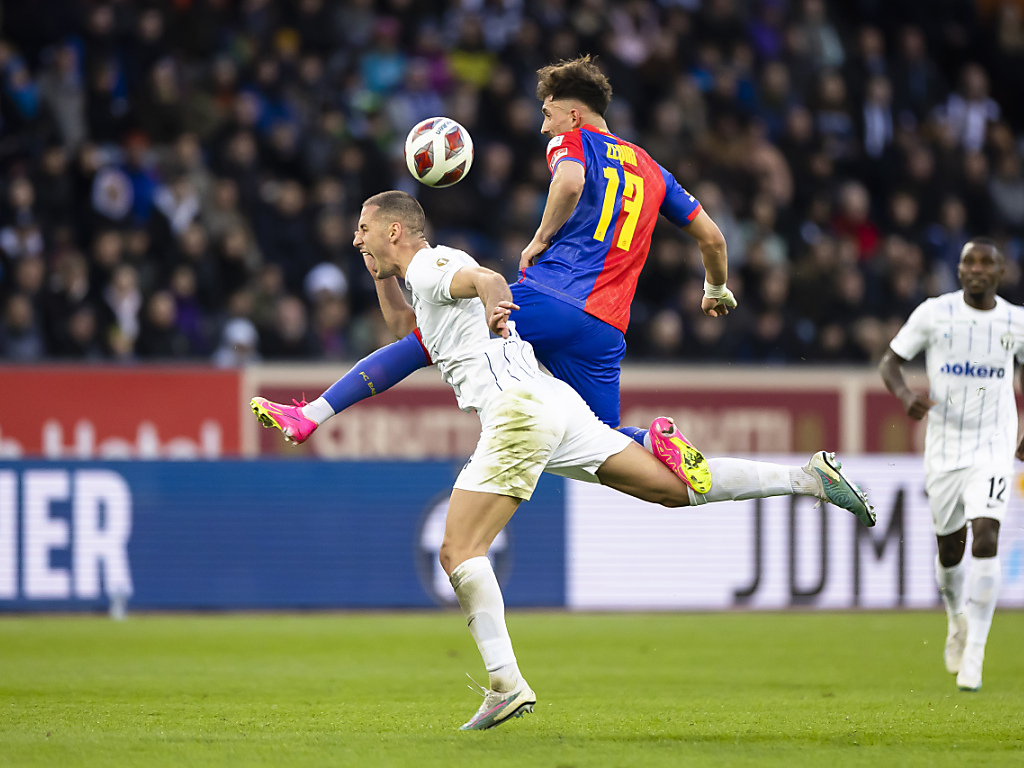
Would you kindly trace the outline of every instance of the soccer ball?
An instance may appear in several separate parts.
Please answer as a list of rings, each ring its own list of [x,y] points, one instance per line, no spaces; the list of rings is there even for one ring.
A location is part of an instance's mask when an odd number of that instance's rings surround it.
[[[468,131],[456,121],[443,117],[435,117],[423,121],[412,128],[406,139],[404,153],[407,166],[413,177],[425,185],[440,188],[451,186],[461,180],[469,172],[474,156],[474,146]]]

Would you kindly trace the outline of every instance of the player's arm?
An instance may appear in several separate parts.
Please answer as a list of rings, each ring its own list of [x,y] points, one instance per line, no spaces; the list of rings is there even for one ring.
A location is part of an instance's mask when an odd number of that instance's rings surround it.
[[[903,374],[902,368],[908,361],[898,355],[890,348],[884,354],[879,364],[879,371],[886,388],[900,400],[908,416],[916,420],[921,420],[935,403],[926,396],[915,392],[908,386]]]
[[[727,314],[730,308],[736,307],[735,299],[726,287],[728,275],[727,250],[726,240],[718,227],[705,210],[701,209],[687,227],[683,230],[697,241],[705,270],[705,296],[702,302],[702,310],[712,318]]]
[[[581,163],[567,159],[558,163],[551,182],[541,222],[532,240],[522,252],[520,270],[532,265],[537,257],[549,247],[552,238],[571,216],[583,193],[585,178],[585,169]]]
[[[722,316],[737,305],[735,298],[726,285],[728,276],[727,243],[721,231],[693,195],[689,194],[667,170],[659,165],[666,187],[666,194],[659,211],[695,240],[700,250],[705,271],[704,297],[701,306],[703,312],[712,317]]]
[[[494,333],[506,338],[510,335],[506,323],[511,311],[520,309],[512,300],[512,295],[505,278],[492,270],[477,266],[459,268],[453,277],[449,289],[452,299],[469,299],[479,297],[484,306],[489,328]]]
[[[375,275],[375,262],[372,256],[366,254],[364,259],[367,269],[373,275],[379,303],[386,323],[393,334],[400,339],[413,332],[416,328],[416,319],[413,309],[408,303],[394,275],[379,281]]]

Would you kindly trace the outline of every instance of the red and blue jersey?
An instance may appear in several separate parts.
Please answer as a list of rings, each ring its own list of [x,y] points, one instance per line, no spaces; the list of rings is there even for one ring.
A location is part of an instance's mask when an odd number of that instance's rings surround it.
[[[569,160],[582,164],[586,173],[583,193],[571,216],[553,238],[550,246],[533,265],[524,270],[521,281],[548,295],[571,304],[625,332],[629,322],[630,306],[641,270],[647,257],[659,212],[679,226],[686,226],[700,213],[701,205],[668,172],[639,147],[586,124],[580,129],[553,137],[548,145],[547,160],[552,175],[559,163]]]

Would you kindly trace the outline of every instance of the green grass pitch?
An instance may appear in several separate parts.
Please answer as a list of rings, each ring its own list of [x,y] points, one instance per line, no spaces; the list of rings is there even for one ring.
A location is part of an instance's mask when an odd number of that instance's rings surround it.
[[[481,700],[466,688],[465,672],[486,680],[475,648],[459,613],[193,615],[132,615],[123,623],[96,616],[0,617],[0,766],[446,766],[751,766],[1024,766],[1024,612],[997,612],[988,651],[983,691],[960,694],[941,664],[945,617],[936,613],[591,614],[510,612],[509,624],[522,669],[538,694],[537,712],[488,732],[458,732]]]

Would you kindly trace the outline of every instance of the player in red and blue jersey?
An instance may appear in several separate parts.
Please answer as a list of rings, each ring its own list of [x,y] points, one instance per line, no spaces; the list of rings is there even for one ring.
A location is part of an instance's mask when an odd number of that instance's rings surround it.
[[[550,137],[548,160],[552,175],[547,204],[536,234],[521,256],[521,280],[512,286],[513,302],[497,310],[510,312],[519,334],[533,345],[538,359],[556,376],[574,387],[603,422],[618,428],[620,415],[619,378],[631,303],[659,212],[697,240],[706,272],[703,311],[714,318],[726,314],[736,303],[727,287],[726,243],[719,229],[692,196],[642,149],[611,134],[603,117],[611,98],[611,85],[588,55],[540,69],[537,94],[544,114],[542,132]],[[363,398],[385,390],[431,360],[417,337],[413,334],[368,356],[313,403],[290,407],[270,403],[264,416],[296,442],[302,442],[323,420]],[[640,443],[648,430],[625,428]]]
[[[704,312],[717,317],[736,304],[725,287],[727,275],[726,244],[720,231],[695,198],[641,148],[611,134],[603,117],[611,98],[611,86],[589,56],[541,68],[537,92],[545,119],[540,130],[551,139],[546,153],[552,178],[544,214],[535,236],[521,256],[521,280],[513,288],[513,298],[521,309],[511,315],[521,335],[533,344],[538,358],[553,374],[575,387],[603,422],[619,426],[619,368],[626,349],[624,337],[638,278],[647,257],[659,212],[698,241],[707,275]]]

